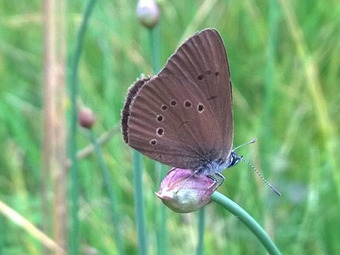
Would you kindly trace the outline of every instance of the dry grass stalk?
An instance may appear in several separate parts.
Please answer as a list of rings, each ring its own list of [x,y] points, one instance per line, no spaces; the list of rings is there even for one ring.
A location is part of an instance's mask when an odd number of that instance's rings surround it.
[[[66,136],[65,107],[66,96],[65,75],[65,51],[66,47],[65,42],[65,1],[61,0],[45,0],[44,3],[44,99],[44,119],[43,138],[42,161],[42,187],[44,228],[47,233],[52,233],[57,244],[61,247],[66,250],[67,242],[67,223],[65,220],[67,217],[66,204],[66,171],[65,167],[66,155]],[[48,218],[51,214],[53,200],[53,219]],[[55,250],[55,254],[64,254],[58,250]],[[53,226],[48,223],[53,222]]]

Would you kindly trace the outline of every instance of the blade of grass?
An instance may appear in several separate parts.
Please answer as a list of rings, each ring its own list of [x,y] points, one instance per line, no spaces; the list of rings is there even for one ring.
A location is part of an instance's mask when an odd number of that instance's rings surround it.
[[[95,4],[97,0],[89,0],[86,7],[83,17],[82,22],[77,35],[76,43],[72,61],[71,64],[70,90],[71,106],[70,126],[69,141],[69,151],[71,162],[71,199],[72,203],[71,212],[72,224],[70,236],[70,254],[75,255],[79,254],[79,232],[78,209],[78,172],[77,149],[77,143],[76,138],[78,121],[77,123],[77,109],[76,100],[78,92],[78,74],[79,62],[83,46],[84,36],[89,19]]]
[[[45,247],[52,251],[57,252],[60,254],[66,254],[66,253],[57,243],[42,232],[29,221],[20,214],[6,204],[1,201],[0,202],[0,213],[4,215],[7,218],[11,220],[11,221],[19,226],[28,233],[35,238],[40,241],[43,245]]]
[[[100,146],[99,146],[94,133],[92,129],[90,129],[89,132],[90,138],[93,145],[99,161],[104,183],[108,196],[110,200],[111,212],[110,212],[112,219],[115,235],[114,235],[117,248],[118,252],[118,254],[122,255],[125,254],[124,251],[123,243],[122,239],[120,221],[121,223],[121,217],[118,209],[118,205],[116,196],[113,187],[111,183],[112,178],[111,177],[110,172],[105,162],[103,155],[103,153]]]
[[[267,250],[269,254],[274,255],[281,255],[281,253],[277,247],[264,230],[255,219],[250,216],[245,210],[233,201],[222,194],[216,191],[211,197],[211,199],[228,210],[230,212],[243,222],[255,235]]]
[[[271,115],[272,117],[273,102],[275,90],[275,65],[275,57],[277,49],[278,18],[278,10],[276,0],[271,0],[269,8],[269,30],[267,46],[267,59],[265,83],[264,104],[264,108],[263,121],[262,120],[263,125],[262,129],[263,131],[261,140],[263,141],[262,150],[264,153],[266,159],[267,153],[266,149],[271,148],[270,144],[272,140],[272,126],[267,124],[272,122]],[[268,169],[268,160],[264,160],[263,165],[264,169]]]

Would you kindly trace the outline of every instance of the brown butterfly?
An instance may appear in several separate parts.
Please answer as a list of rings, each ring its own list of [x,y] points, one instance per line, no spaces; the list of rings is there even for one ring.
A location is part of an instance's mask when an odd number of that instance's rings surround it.
[[[238,163],[242,158],[232,151],[233,133],[232,92],[230,74],[226,51],[222,39],[217,30],[213,29],[206,29],[197,33],[185,41],[168,60],[163,69],[155,76],[139,80],[130,88],[122,114],[122,130],[124,141],[132,147],[148,157],[167,165],[174,167],[192,170],[196,173],[207,175],[219,174],[222,170]]]

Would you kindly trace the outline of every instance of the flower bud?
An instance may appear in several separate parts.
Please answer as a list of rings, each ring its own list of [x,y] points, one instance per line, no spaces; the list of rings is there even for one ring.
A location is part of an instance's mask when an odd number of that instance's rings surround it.
[[[155,1],[153,0],[139,0],[137,6],[136,13],[137,11],[137,16],[141,24],[148,28],[152,28],[158,23],[159,19],[159,9]]]
[[[93,112],[90,108],[84,107],[83,107],[79,110],[78,115],[78,119],[79,123],[82,127],[90,129],[94,123],[95,121],[95,116]]]
[[[219,183],[211,178],[205,175],[193,175],[194,171],[189,169],[172,168],[164,179],[161,184],[160,190],[155,194],[160,198],[164,204],[174,211],[180,213],[187,213],[195,211],[199,209],[205,205],[210,201],[210,197],[217,188]]]

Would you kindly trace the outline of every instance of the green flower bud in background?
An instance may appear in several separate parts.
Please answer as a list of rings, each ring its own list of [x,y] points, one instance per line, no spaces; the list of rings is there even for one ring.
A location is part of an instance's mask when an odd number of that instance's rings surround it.
[[[139,22],[146,27],[150,29],[154,27],[158,23],[159,19],[159,10],[158,6],[155,1],[151,0],[139,0],[138,2],[136,11]]]
[[[205,175],[193,175],[193,170],[176,168],[172,168],[164,179],[161,184],[160,190],[156,194],[162,201],[165,205],[174,211],[180,213],[187,213],[195,211],[199,209],[208,203],[212,194],[218,187],[218,182],[209,177]]]

